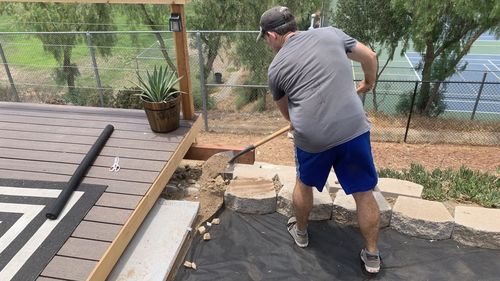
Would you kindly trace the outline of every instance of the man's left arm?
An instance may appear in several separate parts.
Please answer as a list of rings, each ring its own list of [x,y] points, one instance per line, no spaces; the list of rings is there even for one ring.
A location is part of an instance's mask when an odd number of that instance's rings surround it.
[[[376,79],[377,67],[377,57],[376,53],[362,43],[358,42],[356,44],[347,54],[350,59],[361,63],[362,69],[364,73],[364,80],[361,81],[356,89],[357,93],[364,93],[372,89],[375,84]]]

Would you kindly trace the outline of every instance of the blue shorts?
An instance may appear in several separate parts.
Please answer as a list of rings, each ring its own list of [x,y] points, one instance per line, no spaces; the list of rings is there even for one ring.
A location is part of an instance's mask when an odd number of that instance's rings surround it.
[[[314,186],[321,192],[326,182],[332,167],[333,167],[339,182],[346,194],[369,191],[375,187],[378,180],[376,170],[373,161],[370,142],[370,132],[367,132],[347,142],[319,153],[307,153],[296,146],[296,159],[297,175],[302,182],[309,186]]]

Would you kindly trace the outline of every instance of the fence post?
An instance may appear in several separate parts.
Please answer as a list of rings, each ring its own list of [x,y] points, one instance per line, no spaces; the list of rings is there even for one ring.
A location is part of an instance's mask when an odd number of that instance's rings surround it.
[[[205,131],[208,131],[208,113],[207,108],[208,100],[208,96],[205,83],[204,68],[204,61],[202,49],[201,34],[198,30],[196,33],[196,42],[198,53],[198,60],[200,71],[199,69],[200,84],[200,88],[202,100],[202,107],[204,119],[205,127]]]
[[[474,120],[474,117],[478,106],[479,100],[480,102],[480,97],[484,86],[484,82],[485,82],[487,76],[487,72],[484,72],[482,80],[478,93],[474,106],[471,117],[471,120]]]
[[[103,89],[102,88],[100,77],[99,73],[95,56],[95,54],[92,42],[91,35],[89,32],[86,32],[87,42],[90,56],[91,56],[94,71],[98,94],[99,92],[100,103],[101,107],[104,107]]]
[[[407,122],[405,134],[404,139],[405,144],[407,142],[407,138],[409,130],[410,123],[413,110],[414,104],[416,97],[419,81],[416,81],[415,84],[415,86],[411,102],[409,114]]]
[[[7,60],[6,59],[2,46],[1,42],[0,45],[0,55],[2,59],[9,82],[11,86],[12,94],[16,102],[20,102],[20,100],[11,74],[10,71]]]

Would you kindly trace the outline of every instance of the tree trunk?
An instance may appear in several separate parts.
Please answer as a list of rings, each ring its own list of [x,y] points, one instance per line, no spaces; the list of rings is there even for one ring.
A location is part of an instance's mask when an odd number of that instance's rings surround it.
[[[436,82],[433,86],[430,92],[430,94],[424,109],[423,112],[425,115],[429,116],[432,108],[433,103],[435,99],[438,94],[441,83],[442,82]]]
[[[380,71],[379,62],[379,58],[377,55],[377,69],[376,80],[374,86],[372,90],[373,96],[372,100],[373,102],[374,111],[376,112],[378,111],[377,94],[377,89],[378,81],[383,72],[392,58],[391,57],[393,56],[389,56],[387,60],[385,61],[384,65]]]
[[[72,46],[66,46],[65,48],[64,46],[63,57],[63,72],[66,78],[68,87],[70,92],[73,92],[75,88],[75,83],[76,69],[73,69],[73,67],[71,64],[71,56]]]
[[[426,52],[424,58],[424,65],[422,73],[422,84],[420,92],[420,96],[424,98],[425,98],[429,97],[430,89],[431,72],[432,66],[434,62],[435,57],[434,56],[434,48],[432,40],[428,40],[427,43]],[[421,114],[425,113],[424,108],[426,108],[422,105],[418,105],[417,103],[417,111],[420,115]]]
[[[207,77],[210,72],[211,70],[212,72],[214,62],[218,54],[218,51],[220,47],[220,35],[209,34],[208,36],[217,36],[216,40],[212,41],[212,43],[208,43],[209,41],[208,39],[204,40],[208,47],[207,61],[205,66],[204,67],[205,73],[205,77]]]
[[[160,33],[158,32],[154,32],[155,36],[160,46],[160,50],[166,62],[172,70],[172,71],[177,72],[177,69],[171,58],[166,50],[166,46],[165,45],[162,37]],[[157,25],[155,23],[152,18],[150,18],[148,14],[144,4],[141,4],[141,9],[144,14],[146,24],[150,25],[151,29],[154,31],[158,31]]]

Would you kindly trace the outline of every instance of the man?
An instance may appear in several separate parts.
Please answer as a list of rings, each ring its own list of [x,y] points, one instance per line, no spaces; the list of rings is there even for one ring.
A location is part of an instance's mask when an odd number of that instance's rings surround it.
[[[267,10],[262,16],[260,22],[260,33],[257,39],[264,38],[267,44],[276,54],[268,70],[269,85],[278,108],[282,114],[293,125],[297,171],[296,184],[292,195],[295,216],[288,221],[287,229],[299,247],[308,247],[307,221],[313,204],[312,187],[316,187],[321,193],[332,166],[340,183],[346,194],[353,194],[357,207],[358,221],[365,245],[360,254],[365,270],[370,273],[378,273],[380,269],[380,257],[377,244],[379,225],[379,209],[372,192],[377,183],[377,177],[371,152],[369,130],[370,126],[357,93],[364,93],[372,88],[375,81],[377,64],[375,53],[340,30],[332,27],[314,29],[304,32],[297,32],[297,27],[294,17],[288,8],[279,6]],[[364,73],[364,78],[355,90],[352,76],[351,63],[349,59],[360,62]]]

